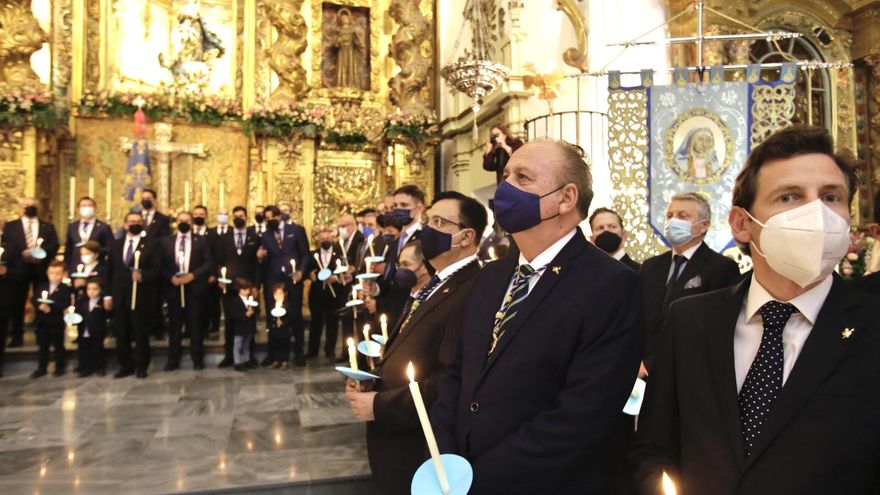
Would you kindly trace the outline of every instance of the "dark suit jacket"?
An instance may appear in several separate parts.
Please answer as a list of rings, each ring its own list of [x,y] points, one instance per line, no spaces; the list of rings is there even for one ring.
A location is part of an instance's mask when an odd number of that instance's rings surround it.
[[[78,314],[83,315],[83,322],[78,325],[78,336],[83,339],[84,330],[88,329],[90,338],[96,338],[103,339],[107,334],[107,315],[103,306],[103,302],[100,298],[95,307],[89,312],[89,307],[90,299],[84,295],[78,298],[76,306]]]
[[[466,456],[474,467],[473,494],[607,494],[612,480],[607,471],[613,463],[605,451],[616,442],[620,415],[637,375],[642,322],[640,289],[637,274],[589,243],[579,230],[548,266],[527,298],[520,303],[493,355],[487,359],[495,317],[519,262],[517,258],[509,257],[487,264],[478,276],[463,314],[461,346],[455,361],[440,384],[440,398],[432,410],[432,420],[441,450]]]
[[[126,236],[115,240],[111,249],[108,267],[108,276],[110,281],[110,288],[105,288],[105,292],[109,290],[113,298],[114,311],[129,312],[131,307],[131,293],[133,285],[131,277],[133,261],[126,265],[124,255],[128,238]],[[138,284],[136,312],[150,315],[154,310],[148,306],[154,295],[149,292],[155,289],[160,279],[162,271],[161,264],[161,249],[155,239],[142,236],[135,250],[141,252],[138,268],[142,271],[143,283]]]
[[[153,216],[151,223],[146,227],[147,236],[157,238],[165,237],[171,234],[170,225],[170,218],[166,215],[156,211]]]
[[[349,265],[357,265],[359,252],[366,239],[362,232],[355,230],[350,236],[351,241],[347,245],[346,256]]]
[[[399,334],[400,323],[389,333],[392,337],[379,367],[382,378],[373,389],[378,392],[373,403],[375,420],[367,424],[367,441],[371,470],[374,478],[386,494],[407,493],[416,470],[425,458],[426,445],[409,387],[406,371],[409,362],[415,363],[420,390],[428,408],[436,401],[440,377],[454,359],[456,346],[462,330],[461,321],[463,307],[468,299],[480,268],[479,262],[474,261],[452,275],[413,314],[404,332]]]
[[[49,305],[50,313],[44,313],[38,309],[35,312],[34,325],[38,330],[50,328],[53,329],[64,328],[66,324],[63,319],[64,313],[73,302],[72,299],[73,291],[71,287],[62,283],[56,287],[56,290],[48,295],[48,299],[54,302]],[[38,283],[35,288],[32,303],[36,309],[41,304],[37,300],[41,298],[42,292],[49,290],[49,282]]]
[[[195,235],[190,235],[191,248],[189,266],[189,273],[193,274],[195,278],[186,288],[201,296],[208,285],[208,277],[213,274],[213,263],[211,258],[209,242],[206,237]],[[179,288],[171,284],[171,280],[179,271],[177,260],[176,243],[177,235],[164,237],[159,241],[162,247],[162,257],[163,275],[167,297],[173,297],[179,293]]]
[[[47,253],[47,257],[39,263],[26,263],[22,254],[28,247],[23,224],[20,218],[4,224],[3,235],[3,241],[5,249],[4,260],[7,264],[8,276],[13,282],[22,283],[34,281],[41,282],[46,281],[46,271],[50,262],[54,259],[59,249],[58,238],[54,226],[49,222],[39,221],[39,237],[43,239],[42,247]]]
[[[227,306],[228,313],[226,316],[229,322],[231,330],[235,336],[249,336],[256,334],[256,316],[257,318],[256,308],[254,308],[254,314],[248,318],[247,313],[247,308],[245,304],[236,293],[235,297],[231,298]]]
[[[257,252],[260,246],[260,240],[254,232],[249,229],[244,237],[244,244],[239,255],[235,243],[235,231],[233,228],[230,234],[223,237],[218,237],[218,254],[215,273],[219,276],[220,267],[227,267],[227,278],[234,281],[235,278],[240,276],[246,278],[254,284],[261,279],[260,264],[257,259]]]
[[[634,260],[626,253],[619,261],[623,263],[631,269],[636,272],[641,272],[642,265]]]
[[[880,300],[854,290],[837,276],[799,357],[771,411],[750,456],[745,458],[737,395],[733,347],[735,328],[751,279],[736,286],[681,300],[671,306],[665,327],[668,333],[658,352],[639,420],[639,433],[630,457],[637,463],[637,477],[645,493],[657,493],[662,469],[678,475],[682,493],[723,495],[742,494],[805,495],[830,493],[851,495],[880,493],[880,392],[876,384],[880,381],[880,321],[877,317]],[[845,328],[855,329],[849,338],[842,338]]]
[[[643,359],[650,370],[662,325],[665,311],[669,303],[683,297],[704,293],[735,284],[740,278],[738,265],[732,260],[714,251],[703,242],[685,265],[681,274],[672,288],[672,293],[667,296],[666,286],[672,261],[672,254],[668,252],[647,259],[642,266],[641,275],[642,288],[644,293],[645,323],[644,351]],[[700,282],[698,286],[685,289],[686,286],[696,284],[695,277],[699,277]]]
[[[283,281],[291,275],[290,259],[296,259],[296,270],[302,272],[306,271],[309,255],[309,249],[307,235],[305,229],[297,224],[281,224],[283,229],[283,237],[282,246],[278,245],[274,231],[265,231],[261,240],[262,246],[267,251],[267,255],[263,262],[263,270],[266,287],[270,287],[274,284]]]
[[[859,278],[854,281],[855,286],[861,290],[870,294],[880,297],[880,272],[877,272],[870,275]]]
[[[341,284],[333,284],[332,287],[336,294],[335,299],[329,288],[330,284],[326,284],[318,280],[311,283],[309,294],[309,302],[333,300],[331,302],[337,301],[343,293]],[[315,258],[316,255],[320,257],[320,248],[311,252],[308,261],[307,267],[304,273],[310,277],[313,272],[317,275],[320,268]],[[332,271],[336,269],[337,260],[342,260],[341,248],[338,244],[334,244],[331,248],[331,256],[330,261],[327,267]]]
[[[109,265],[109,261],[105,260],[99,260],[93,270],[89,273],[89,277],[84,280],[96,279],[100,281],[103,294],[101,295],[110,295],[111,283]],[[75,290],[78,297],[84,294],[87,286],[82,286],[84,287]],[[72,273],[76,273],[76,266],[74,269]]]
[[[81,262],[80,251],[78,244],[86,242],[81,239],[79,230],[80,220],[68,224],[65,242],[64,258],[65,264],[69,273],[73,273]],[[110,228],[107,224],[96,219],[93,219],[94,224],[89,239],[85,240],[96,240],[101,247],[99,257],[103,260],[108,256],[113,239],[113,235]]]

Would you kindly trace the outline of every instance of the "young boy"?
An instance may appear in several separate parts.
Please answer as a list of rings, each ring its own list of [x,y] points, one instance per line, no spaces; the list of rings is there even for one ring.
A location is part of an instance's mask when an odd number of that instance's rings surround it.
[[[283,283],[277,283],[272,287],[273,303],[272,307],[266,309],[270,316],[268,323],[269,341],[267,346],[269,353],[270,366],[275,369],[288,370],[290,365],[291,341],[291,336],[293,320],[293,315],[286,296],[285,287]],[[282,306],[286,311],[285,315],[281,318],[271,317],[271,311],[277,306],[278,301],[282,301]]]
[[[104,348],[103,344],[106,333],[107,315],[103,306],[101,281],[97,278],[91,278],[86,282],[85,293],[79,297],[76,307],[77,313],[83,316],[83,321],[78,326],[78,345],[77,349],[78,371],[80,377],[86,377],[96,373],[103,377],[105,371]]]
[[[233,298],[228,305],[229,312],[227,316],[229,324],[229,330],[233,332],[234,336],[233,350],[234,366],[235,371],[246,371],[248,362],[250,358],[250,342],[256,331],[256,313],[253,307],[247,305],[248,297],[252,295],[252,283],[244,277],[237,277],[234,282],[238,290],[238,298]]]
[[[47,269],[48,281],[37,285],[34,295],[33,303],[36,310],[35,323],[38,346],[38,369],[32,374],[30,378],[39,378],[47,374],[47,370],[49,359],[50,347],[54,347],[56,362],[54,376],[62,376],[65,372],[65,358],[64,339],[65,323],[63,318],[65,310],[70,306],[73,290],[62,282],[66,272],[64,262],[55,260],[51,262]],[[38,302],[43,296],[44,291],[47,299],[51,304]]]

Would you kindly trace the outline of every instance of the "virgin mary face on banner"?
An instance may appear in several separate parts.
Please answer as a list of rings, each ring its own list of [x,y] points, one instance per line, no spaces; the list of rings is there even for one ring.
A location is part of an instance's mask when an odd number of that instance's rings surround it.
[[[715,147],[715,139],[711,128],[701,127],[690,131],[677,150],[675,156],[675,161],[680,170],[685,170],[689,177],[695,179],[705,179],[712,176],[718,169],[720,165]]]

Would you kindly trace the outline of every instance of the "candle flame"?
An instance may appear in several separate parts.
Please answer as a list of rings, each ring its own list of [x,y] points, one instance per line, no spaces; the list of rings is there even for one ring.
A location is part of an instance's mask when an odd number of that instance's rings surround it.
[[[411,383],[416,381],[415,380],[415,374],[414,367],[412,362],[408,363],[407,371],[407,375]]]
[[[37,246],[40,247],[41,247],[42,243],[44,242],[43,238],[38,238],[37,241]]]
[[[348,338],[347,341],[347,345],[350,347],[354,347],[354,342],[353,338]]]
[[[675,486],[672,480],[665,471],[662,474],[662,489],[664,495],[677,495],[677,491]]]
[[[225,267],[221,267],[221,274],[222,278],[226,279],[227,268]]]
[[[77,272],[79,273],[83,273],[84,265],[85,264],[79,264],[77,268]]]
[[[387,316],[386,314],[382,314],[380,317],[380,320],[381,324],[387,324]]]
[[[48,291],[43,290],[41,294],[42,295],[42,299],[44,299],[44,300],[48,298]]]
[[[490,259],[495,260],[496,260],[496,257],[495,248],[491,246],[488,249],[488,254]]]

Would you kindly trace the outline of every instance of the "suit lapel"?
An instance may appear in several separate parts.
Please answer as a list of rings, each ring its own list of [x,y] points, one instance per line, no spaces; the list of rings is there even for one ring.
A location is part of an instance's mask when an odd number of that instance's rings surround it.
[[[851,338],[842,338],[842,331],[847,328],[858,328],[860,322],[854,321],[850,309],[860,304],[860,297],[839,278],[835,276],[832,288],[824,304],[797,360],[772,409],[768,419],[756,441],[745,467],[746,470],[759,458],[794,415],[799,411],[834,368],[851,345],[862,335],[858,332],[853,333]]]
[[[738,395],[736,383],[734,350],[733,349],[735,328],[749,285],[749,278],[738,285],[727,290],[725,298],[714,311],[717,315],[717,321],[725,323],[705,329],[709,353],[709,360],[715,393],[725,429],[737,463],[741,465],[745,458],[741,423],[739,414]]]
[[[692,278],[701,273],[707,258],[708,254],[706,250],[710,249],[706,244],[701,244],[692,257],[686,264],[684,269],[673,285],[671,297],[675,297],[678,293],[682,291],[686,283]]]
[[[507,323],[504,333],[492,355],[486,361],[480,380],[484,377],[491,367],[500,357],[508,346],[515,338],[518,332],[555,286],[569,272],[568,268],[576,257],[586,247],[586,241],[579,229],[575,235],[565,246],[562,250],[545,268],[540,277],[538,282],[525,299],[516,307],[516,316]],[[491,330],[494,325],[494,314],[500,306],[500,297],[499,305],[493,309],[489,326],[491,339]],[[502,284],[503,288],[502,299],[507,291],[508,284]],[[489,347],[488,341],[485,348],[487,353]]]

